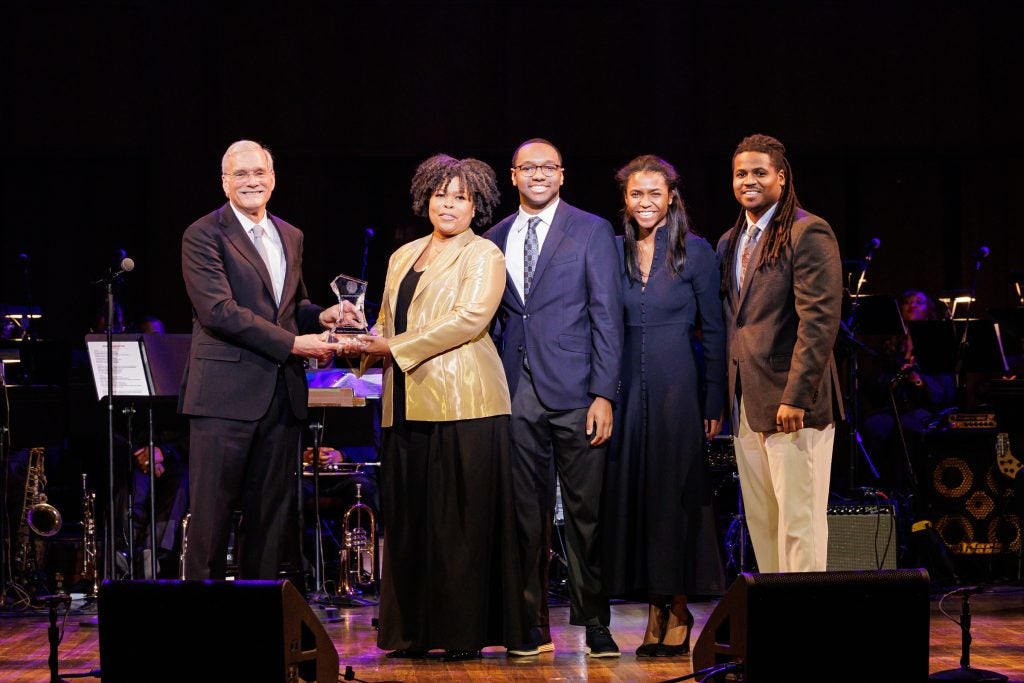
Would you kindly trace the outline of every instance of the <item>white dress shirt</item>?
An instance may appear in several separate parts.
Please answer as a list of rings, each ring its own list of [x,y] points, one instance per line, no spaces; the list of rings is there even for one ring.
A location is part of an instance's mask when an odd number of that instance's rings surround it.
[[[556,199],[553,203],[538,214],[529,214],[520,206],[518,214],[511,228],[507,238],[505,252],[506,268],[516,287],[521,299],[524,299],[524,251],[525,241],[529,219],[537,216],[542,220],[536,227],[538,242],[538,255],[542,252],[545,239],[551,224],[560,199]]]
[[[276,303],[280,306],[286,269],[286,263],[281,238],[268,214],[264,211],[264,216],[258,224],[264,229],[263,242],[270,262],[269,267]],[[257,224],[236,209],[232,203],[231,207],[250,240],[255,243],[253,228]]]

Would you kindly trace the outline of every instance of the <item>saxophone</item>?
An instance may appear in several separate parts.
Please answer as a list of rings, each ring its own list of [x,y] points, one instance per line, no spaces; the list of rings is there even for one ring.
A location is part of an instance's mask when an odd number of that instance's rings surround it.
[[[32,531],[41,537],[50,537],[59,532],[62,524],[62,518],[58,510],[47,502],[47,497],[43,490],[46,484],[46,479],[44,469],[44,458],[45,450],[40,447],[30,449],[29,466],[26,477],[25,503],[27,524]]]
[[[62,520],[59,512],[47,502],[46,494],[41,492],[46,482],[44,470],[44,461],[45,449],[41,447],[30,448],[25,481],[24,501],[20,517],[18,536],[14,561],[14,566],[18,574],[23,577],[31,577],[37,570],[36,550],[29,531],[39,536],[48,537],[57,533],[60,529]]]
[[[87,490],[87,474],[82,473],[83,495],[83,509],[82,514],[83,536],[82,579],[91,579],[92,583],[90,590],[86,597],[91,599],[98,597],[97,545],[96,537],[95,506],[96,492]]]

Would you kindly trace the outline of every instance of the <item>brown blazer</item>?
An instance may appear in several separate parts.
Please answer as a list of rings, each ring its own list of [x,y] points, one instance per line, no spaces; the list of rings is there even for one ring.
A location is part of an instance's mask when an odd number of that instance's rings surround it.
[[[421,276],[408,310],[408,330],[396,336],[394,328],[394,314],[400,284],[431,240],[429,235],[402,246],[390,257],[380,315],[373,331],[389,338],[393,359],[386,360],[383,381],[383,405],[382,426],[389,427],[393,421],[393,364],[397,364],[406,374],[406,417],[411,420],[444,421],[478,418],[510,413],[511,405],[505,374],[496,349],[489,335],[489,327],[505,288],[505,261],[501,250],[492,243],[467,230],[451,239]]]
[[[805,409],[804,425],[808,427],[822,427],[833,423],[837,412],[842,417],[842,404],[833,352],[841,316],[842,288],[841,259],[835,235],[824,219],[798,209],[791,234],[791,242],[775,264],[758,267],[766,239],[760,239],[751,258],[742,293],[737,292],[734,272],[727,254],[732,228],[719,240],[718,253],[724,266],[725,300],[723,310],[726,321],[728,352],[729,410],[736,394],[742,391],[749,424],[754,431],[769,432],[776,430],[776,415],[780,402]]]

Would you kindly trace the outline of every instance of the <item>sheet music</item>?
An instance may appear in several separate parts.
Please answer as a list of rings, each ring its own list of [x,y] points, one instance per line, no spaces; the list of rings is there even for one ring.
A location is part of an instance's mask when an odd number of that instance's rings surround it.
[[[112,341],[114,372],[114,383],[113,390],[114,396],[148,396],[152,395],[141,344],[137,339],[133,341]],[[107,394],[108,383],[107,368],[107,347],[105,342],[97,341],[86,341],[98,398],[102,400]]]

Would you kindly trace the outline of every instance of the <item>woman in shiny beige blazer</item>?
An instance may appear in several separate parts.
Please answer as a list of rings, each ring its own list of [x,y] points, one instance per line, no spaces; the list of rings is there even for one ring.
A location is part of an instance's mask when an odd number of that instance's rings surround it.
[[[381,476],[382,519],[385,532],[378,643],[392,657],[420,658],[435,649],[443,649],[447,661],[477,658],[484,646],[522,642],[521,590],[508,454],[509,392],[501,363],[488,330],[505,288],[505,265],[502,250],[472,232],[470,224],[486,225],[499,198],[493,170],[481,161],[437,155],[421,163],[412,182],[413,210],[430,219],[432,234],[400,247],[390,258],[380,316],[370,334],[358,338],[367,359],[375,356],[384,358],[383,419],[384,435]]]

